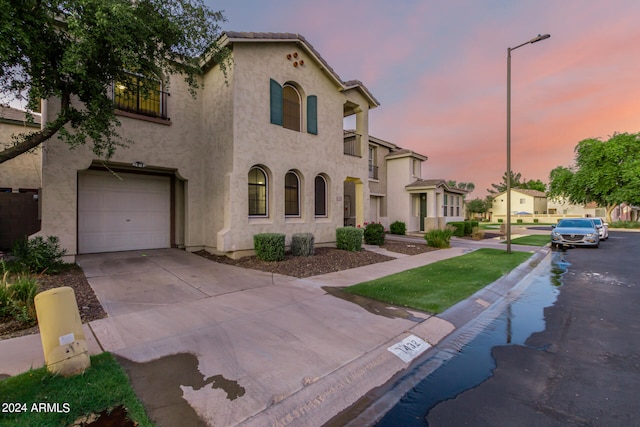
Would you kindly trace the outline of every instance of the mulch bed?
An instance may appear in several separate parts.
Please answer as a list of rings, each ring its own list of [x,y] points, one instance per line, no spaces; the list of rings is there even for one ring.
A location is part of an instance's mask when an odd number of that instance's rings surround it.
[[[82,323],[86,323],[103,318],[107,317],[107,315],[97,298],[93,290],[87,281],[81,268],[76,265],[69,265],[67,269],[60,273],[55,275],[40,275],[37,277],[39,285],[39,291],[42,292],[57,287],[68,286],[74,289],[76,299]],[[5,339],[37,333],[39,332],[37,325],[27,326],[15,321],[2,322],[0,325],[0,339]]]

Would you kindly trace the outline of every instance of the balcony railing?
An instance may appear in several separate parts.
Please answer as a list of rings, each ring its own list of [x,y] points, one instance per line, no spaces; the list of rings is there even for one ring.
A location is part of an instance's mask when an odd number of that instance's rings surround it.
[[[369,166],[369,178],[377,180],[378,178],[378,166],[370,165]]]
[[[355,137],[350,138],[344,141],[344,154],[352,156],[361,157],[361,135],[355,135]]]
[[[113,95],[114,107],[119,110],[161,119],[168,119],[167,108],[167,99],[169,93],[158,89],[145,92],[141,86],[135,79],[125,85],[120,83],[113,84]]]

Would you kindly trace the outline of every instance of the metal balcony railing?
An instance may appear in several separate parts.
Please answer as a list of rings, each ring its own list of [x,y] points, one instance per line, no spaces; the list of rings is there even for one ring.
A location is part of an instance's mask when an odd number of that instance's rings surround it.
[[[370,165],[369,166],[369,178],[372,179],[378,179],[378,166]]]
[[[146,93],[134,77],[127,84],[117,83],[113,84],[113,91],[112,95],[114,103],[114,107],[119,110],[147,116],[164,119],[168,119],[167,108],[167,99],[170,93],[160,90],[152,90]]]

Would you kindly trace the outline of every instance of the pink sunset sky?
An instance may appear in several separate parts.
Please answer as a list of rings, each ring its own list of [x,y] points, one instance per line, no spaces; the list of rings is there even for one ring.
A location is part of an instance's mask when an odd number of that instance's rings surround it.
[[[640,132],[640,3],[636,0],[510,0],[422,0],[307,0],[205,0],[213,10],[223,10],[227,21],[222,24],[223,30],[265,32],[289,32],[303,35],[344,80],[360,79],[382,104],[370,113],[370,134],[428,156],[423,168],[423,177],[475,183],[476,190],[469,198],[485,197],[490,184],[499,182],[506,169],[506,96],[507,50],[542,34],[550,34],[551,38],[535,44],[526,45],[512,52],[512,117],[511,126],[512,168],[526,179],[539,179],[547,183],[551,168],[573,165],[575,144],[586,138],[608,139],[615,132]]]

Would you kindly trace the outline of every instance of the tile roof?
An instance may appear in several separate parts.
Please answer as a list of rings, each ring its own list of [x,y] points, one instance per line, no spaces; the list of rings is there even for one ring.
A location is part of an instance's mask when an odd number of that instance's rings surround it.
[[[33,118],[33,123],[27,121],[25,111],[21,110],[11,107],[0,106],[0,120],[16,122],[16,124],[23,123],[30,126],[39,126],[41,119],[40,114],[34,113],[32,114]]]
[[[408,189],[414,188],[429,187],[440,187],[438,186],[444,187],[446,191],[461,194],[466,194],[470,191],[455,187],[450,187],[444,179],[418,179],[410,184],[404,187]]]
[[[363,83],[358,80],[343,81],[335,71],[324,59],[320,54],[302,35],[295,33],[252,32],[243,32],[227,31],[223,33],[222,38],[226,37],[230,43],[243,41],[266,42],[271,41],[280,42],[285,41],[301,43],[318,62],[320,66],[324,69],[342,86],[343,90],[347,90],[355,88],[361,90],[364,94],[374,106],[380,106],[379,102],[366,87]]]

